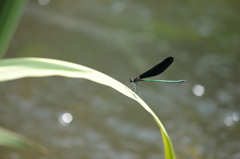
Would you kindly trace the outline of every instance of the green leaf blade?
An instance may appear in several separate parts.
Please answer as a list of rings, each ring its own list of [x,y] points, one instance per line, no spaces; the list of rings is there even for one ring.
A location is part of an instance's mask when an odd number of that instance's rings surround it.
[[[46,148],[24,137],[13,132],[0,127],[0,145],[9,147],[22,148],[28,149],[32,149],[39,152],[43,154],[46,154],[47,152]]]
[[[165,159],[175,159],[175,156],[171,141],[165,129],[160,121],[156,115],[151,109],[140,97],[127,87],[121,83],[114,79],[102,73],[87,67],[63,61],[50,59],[40,58],[17,58],[15,59],[10,59],[0,60],[0,81],[4,81],[27,77],[33,77],[56,76],[62,76],[74,78],[84,78],[101,84],[106,85],[135,100],[145,108],[152,116],[156,122],[160,129],[162,136],[165,149]]]

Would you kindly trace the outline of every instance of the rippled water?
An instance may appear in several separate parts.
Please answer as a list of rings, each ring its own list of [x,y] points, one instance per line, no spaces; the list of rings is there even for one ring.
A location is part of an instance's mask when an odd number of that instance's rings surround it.
[[[109,75],[127,85],[130,77],[135,77],[153,66],[166,57],[171,55],[176,59],[168,70],[154,79],[186,79],[187,83],[172,84],[139,82],[139,95],[154,111],[163,123],[172,140],[176,155],[178,159],[192,158],[197,159],[236,159],[240,158],[239,125],[240,112],[239,105],[240,86],[239,81],[240,68],[239,63],[240,39],[239,2],[222,0],[205,2],[201,1],[118,1],[114,0],[96,1],[92,0],[84,1],[46,1],[40,0],[38,1],[29,1],[6,56],[7,57],[43,57],[63,60],[85,65]],[[0,155],[2,159],[67,159],[84,158],[97,159],[105,158],[126,159],[151,159],[164,158],[162,140],[157,126],[149,114],[137,103],[110,88],[82,79],[72,79],[60,77],[48,77],[44,78],[28,78],[0,83],[0,122],[2,126],[25,136],[47,147],[51,153],[45,156],[32,151],[1,148]],[[41,5],[44,1],[47,5]]]

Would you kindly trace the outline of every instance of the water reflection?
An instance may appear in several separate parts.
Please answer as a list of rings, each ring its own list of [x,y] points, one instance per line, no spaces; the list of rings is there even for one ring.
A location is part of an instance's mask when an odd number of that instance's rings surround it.
[[[63,114],[59,116],[59,123],[62,125],[66,125],[72,122],[73,117],[72,116],[70,113],[63,113]]]
[[[198,96],[202,96],[203,95],[205,90],[203,86],[198,84],[196,86],[195,84],[192,90],[194,94],[194,95]]]
[[[224,122],[226,126],[232,126],[234,123],[232,116],[227,116],[226,118],[225,116]]]
[[[45,5],[49,4],[50,0],[40,0],[37,2],[41,5]]]
[[[238,121],[239,119],[239,114],[236,112],[234,112],[233,115],[233,119],[234,121]]]
[[[112,7],[113,11],[117,13],[120,13],[124,11],[126,7],[126,3],[123,1],[115,1],[114,3],[113,1]]]
[[[227,115],[224,119],[224,124],[229,127],[235,125],[233,124],[238,124],[236,123],[239,119],[239,115],[238,112],[234,112],[234,113]]]

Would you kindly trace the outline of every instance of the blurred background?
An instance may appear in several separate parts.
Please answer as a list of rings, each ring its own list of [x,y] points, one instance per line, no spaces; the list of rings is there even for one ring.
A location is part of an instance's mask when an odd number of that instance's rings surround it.
[[[169,56],[173,56],[176,61],[162,74],[152,79],[162,79],[175,80],[184,79],[188,82],[176,84],[140,82],[138,93],[143,100],[150,106],[160,119],[170,136],[178,159],[192,158],[197,159],[240,159],[240,124],[239,120],[240,116],[239,102],[240,88],[239,79],[240,67],[239,63],[240,57],[240,1],[229,1],[225,0],[209,1],[172,0],[168,1],[126,0],[70,0],[66,1],[46,0],[30,0],[27,5],[7,52],[5,58],[26,57],[40,57],[58,59],[84,65],[102,72],[129,86],[129,78],[137,76]],[[76,79],[60,77],[47,77],[43,78],[28,78],[0,83],[0,125],[27,137],[47,147],[51,153],[45,156],[29,150],[20,150],[1,147],[0,152],[0,159],[113,159],[164,159],[164,149],[158,127],[152,118],[137,102],[130,99],[110,88],[82,79]]]

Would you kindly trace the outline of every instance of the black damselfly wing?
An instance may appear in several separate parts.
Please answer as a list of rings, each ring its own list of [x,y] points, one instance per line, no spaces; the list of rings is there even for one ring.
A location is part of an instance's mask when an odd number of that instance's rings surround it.
[[[141,79],[149,77],[152,77],[160,74],[166,70],[172,63],[174,60],[175,59],[171,56],[168,57],[158,64],[149,70],[140,75],[139,78]]]

